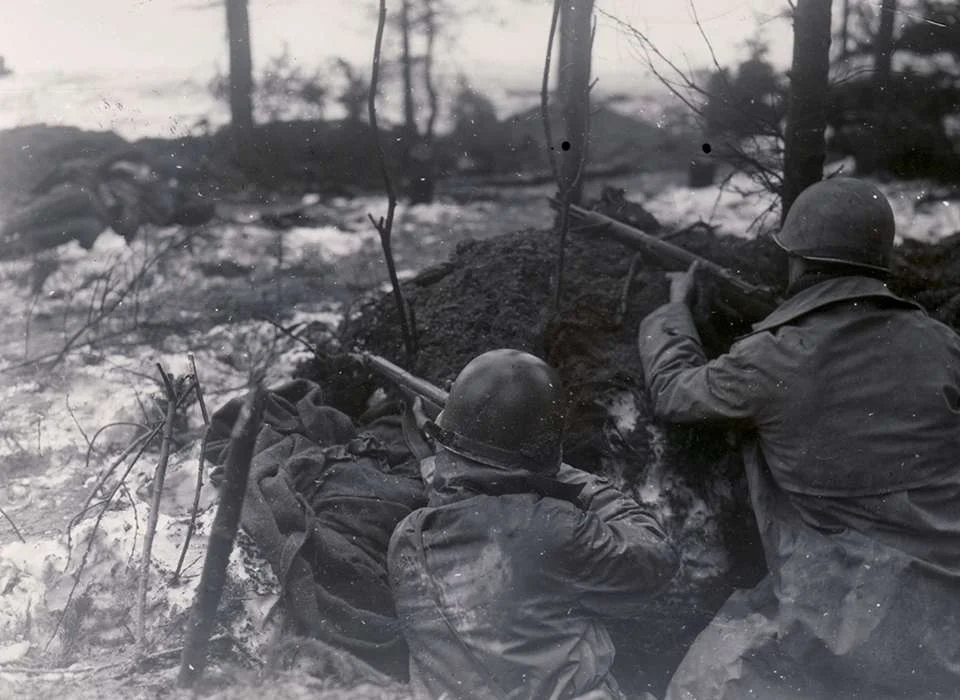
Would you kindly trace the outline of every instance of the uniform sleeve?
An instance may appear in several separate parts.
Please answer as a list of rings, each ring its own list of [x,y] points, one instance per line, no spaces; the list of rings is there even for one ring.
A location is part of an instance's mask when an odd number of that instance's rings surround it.
[[[647,597],[660,591],[668,584],[678,569],[679,561],[677,553],[654,516],[606,480],[565,465],[557,477],[568,483],[584,483],[580,498],[582,509],[575,525],[566,556],[567,573],[574,582],[580,604],[594,613],[612,617],[628,617],[639,612],[645,606]]]
[[[659,418],[677,423],[690,423],[713,420],[756,420],[773,389],[769,376],[760,367],[762,336],[752,336],[734,345],[728,353],[711,361],[707,360],[701,341],[689,311],[684,304],[670,302],[648,315],[639,327],[638,345],[647,385],[654,412]]]

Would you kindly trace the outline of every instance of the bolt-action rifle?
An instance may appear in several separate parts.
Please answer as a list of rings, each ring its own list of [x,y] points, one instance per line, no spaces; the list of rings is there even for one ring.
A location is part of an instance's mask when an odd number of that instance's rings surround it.
[[[595,233],[618,241],[638,251],[668,271],[683,271],[696,261],[700,270],[711,282],[720,302],[749,320],[758,320],[768,315],[779,305],[779,300],[772,290],[747,282],[719,264],[695,254],[681,247],[604,215],[575,205],[570,205],[570,219],[580,224],[575,231]],[[557,210],[561,205],[557,200],[550,199],[551,206]]]

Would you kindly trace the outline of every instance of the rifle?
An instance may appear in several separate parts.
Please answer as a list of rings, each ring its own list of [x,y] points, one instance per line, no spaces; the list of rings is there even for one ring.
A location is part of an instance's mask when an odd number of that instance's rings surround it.
[[[679,271],[686,270],[693,262],[699,262],[699,266],[715,284],[719,296],[724,305],[745,317],[755,321],[768,315],[779,305],[779,299],[770,289],[748,283],[722,266],[687,250],[604,215],[575,205],[569,205],[570,218],[584,224],[578,231],[593,230],[602,235],[618,241],[644,254],[668,270]],[[561,204],[551,197],[550,202],[552,209],[559,210]]]
[[[437,414],[443,408],[448,399],[448,393],[428,381],[418,377],[378,355],[367,352],[352,353],[351,357],[370,371],[390,381],[408,392],[419,396],[434,407]]]
[[[424,412],[434,421],[448,400],[448,393],[428,381],[418,377],[380,356],[367,352],[351,353],[351,357],[370,371],[394,383],[406,394],[414,394],[424,400]],[[424,438],[417,423],[411,403],[407,402],[401,418],[401,425],[405,441],[416,458],[421,461],[433,454],[433,448]]]

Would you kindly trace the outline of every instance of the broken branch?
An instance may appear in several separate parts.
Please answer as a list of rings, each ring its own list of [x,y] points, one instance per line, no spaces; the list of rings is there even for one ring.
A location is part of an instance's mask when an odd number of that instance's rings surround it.
[[[210,422],[203,396],[194,355],[190,352],[188,356],[195,383],[195,390],[206,429],[201,443],[194,497],[191,511],[191,515],[181,552],[172,579],[175,583],[179,580],[182,568],[196,525],[203,482],[203,477],[205,462],[205,453],[207,448]]]
[[[194,378],[195,386],[195,390],[202,416],[205,426],[209,426],[210,420],[208,411],[205,402],[197,371],[197,367],[194,354],[192,353],[188,353],[188,358],[191,366],[191,370]]]
[[[553,46],[555,39],[557,26],[562,0],[555,0],[548,37],[541,88],[541,114],[548,157],[554,179],[559,183],[559,166],[557,161],[549,116],[549,81]]]
[[[8,514],[0,507],[0,515],[2,515],[4,519],[6,519],[14,531],[17,537],[21,543],[25,543],[25,540],[16,524]]]
[[[392,228],[397,201],[396,194],[388,170],[385,153],[377,120],[376,97],[380,70],[382,42],[386,16],[386,0],[380,0],[377,34],[375,42],[373,62],[368,104],[370,122],[374,133],[378,159],[388,198],[388,208],[386,220],[382,218],[377,222],[368,214],[379,235],[397,307],[406,354],[408,366],[412,365],[416,354],[416,344],[415,330],[408,321],[407,304],[403,294],[397,274],[391,246]]]
[[[226,580],[226,569],[233,547],[240,519],[256,439],[259,432],[266,401],[266,392],[261,383],[257,383],[244,405],[232,431],[220,502],[215,518],[202,574],[192,611],[186,642],[182,654],[178,682],[181,687],[190,687],[202,674],[206,664],[206,649]]]
[[[152,555],[152,547],[159,516],[159,509],[164,481],[168,464],[175,416],[178,405],[178,398],[173,381],[158,362],[157,367],[165,387],[167,398],[167,411],[165,420],[160,454],[154,477],[153,491],[153,499],[145,533],[138,587],[137,608],[137,657],[142,658],[146,653],[146,599]]]

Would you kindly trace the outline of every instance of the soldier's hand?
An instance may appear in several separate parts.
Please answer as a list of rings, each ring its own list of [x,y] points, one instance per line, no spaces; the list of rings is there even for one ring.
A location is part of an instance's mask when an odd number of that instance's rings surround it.
[[[424,404],[423,399],[419,396],[417,396],[412,403],[411,408],[416,421],[416,425],[422,432],[426,423],[427,423],[429,419],[424,408]]]
[[[670,301],[673,302],[683,303],[689,307],[693,306],[698,285],[697,280],[698,267],[699,263],[695,260],[685,272],[679,273],[667,273],[667,276],[670,281]]]

